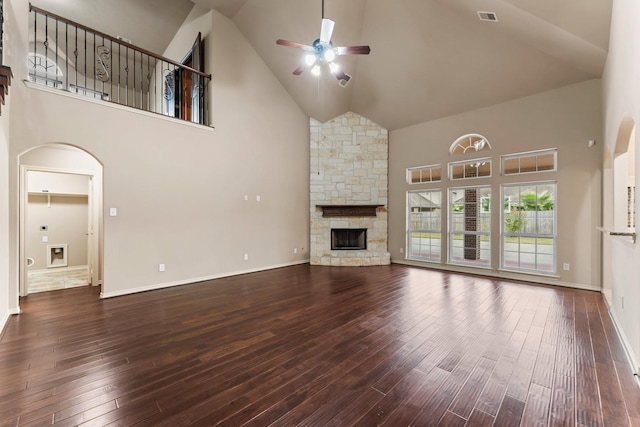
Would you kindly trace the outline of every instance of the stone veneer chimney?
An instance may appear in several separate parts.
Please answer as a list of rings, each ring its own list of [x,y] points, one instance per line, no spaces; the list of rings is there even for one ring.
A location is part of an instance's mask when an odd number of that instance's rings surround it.
[[[367,119],[354,113],[349,112],[325,123],[310,119],[310,261],[312,265],[354,266],[385,265],[391,263],[387,245],[388,163],[388,131]],[[331,229],[355,229],[367,228],[367,250],[331,250]],[[344,206],[367,205],[383,205],[376,209],[376,216],[361,216],[323,217],[323,209],[316,205],[339,205]]]

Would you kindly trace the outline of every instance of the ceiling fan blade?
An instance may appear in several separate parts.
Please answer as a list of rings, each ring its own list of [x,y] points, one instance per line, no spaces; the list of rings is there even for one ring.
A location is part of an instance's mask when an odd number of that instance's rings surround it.
[[[320,42],[326,45],[328,45],[331,40],[332,33],[334,28],[335,22],[329,19],[323,17],[322,22],[321,33],[320,38]]]
[[[369,54],[371,50],[369,46],[348,46],[344,47],[337,47],[336,50],[337,55],[360,54]]]
[[[305,70],[305,66],[301,65],[293,71],[294,76],[295,75],[299,75],[302,74]]]
[[[314,48],[311,46],[299,43],[281,39],[278,39],[276,42],[277,44],[290,47],[297,48],[305,50],[305,51],[314,52]]]

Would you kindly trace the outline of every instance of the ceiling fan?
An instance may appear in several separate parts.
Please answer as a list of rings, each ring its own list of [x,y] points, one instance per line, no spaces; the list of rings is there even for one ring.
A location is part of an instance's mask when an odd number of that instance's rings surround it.
[[[318,76],[321,74],[321,65],[324,63],[328,64],[330,70],[336,77],[341,82],[350,80],[351,76],[348,75],[341,70],[338,64],[334,62],[335,58],[339,55],[360,54],[365,55],[370,53],[370,46],[357,46],[335,47],[331,41],[331,37],[334,29],[335,22],[324,17],[324,0],[322,0],[322,23],[320,37],[310,45],[290,41],[282,39],[279,39],[275,42],[280,45],[301,49],[307,53],[305,57],[305,65],[301,65],[293,71],[293,75],[299,75],[303,73],[307,67],[311,67],[311,74]]]

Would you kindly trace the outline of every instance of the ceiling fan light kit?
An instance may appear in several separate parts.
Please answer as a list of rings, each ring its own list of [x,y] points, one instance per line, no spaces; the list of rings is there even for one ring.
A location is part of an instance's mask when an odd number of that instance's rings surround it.
[[[301,49],[307,52],[304,58],[304,65],[300,66],[293,71],[293,75],[299,75],[305,71],[306,67],[311,67],[311,73],[315,76],[321,76],[321,65],[326,62],[332,74],[338,79],[338,83],[344,88],[351,78],[351,76],[341,71],[340,66],[334,61],[338,55],[343,55],[358,54],[365,55],[370,53],[370,46],[357,46],[335,47],[331,41],[331,38],[335,24],[335,22],[324,17],[324,0],[322,1],[322,23],[320,37],[313,42],[312,45],[307,45],[282,39],[279,39],[275,42],[280,45]]]

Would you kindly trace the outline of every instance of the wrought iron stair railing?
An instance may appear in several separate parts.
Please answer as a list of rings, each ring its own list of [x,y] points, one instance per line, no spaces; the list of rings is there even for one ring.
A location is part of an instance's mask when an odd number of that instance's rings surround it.
[[[208,125],[208,91],[211,75],[203,72],[203,46],[199,36],[189,56],[191,66],[163,57],[131,44],[128,40],[111,36],[37,7],[30,4],[30,35],[29,80],[34,83],[84,96],[201,124]]]

